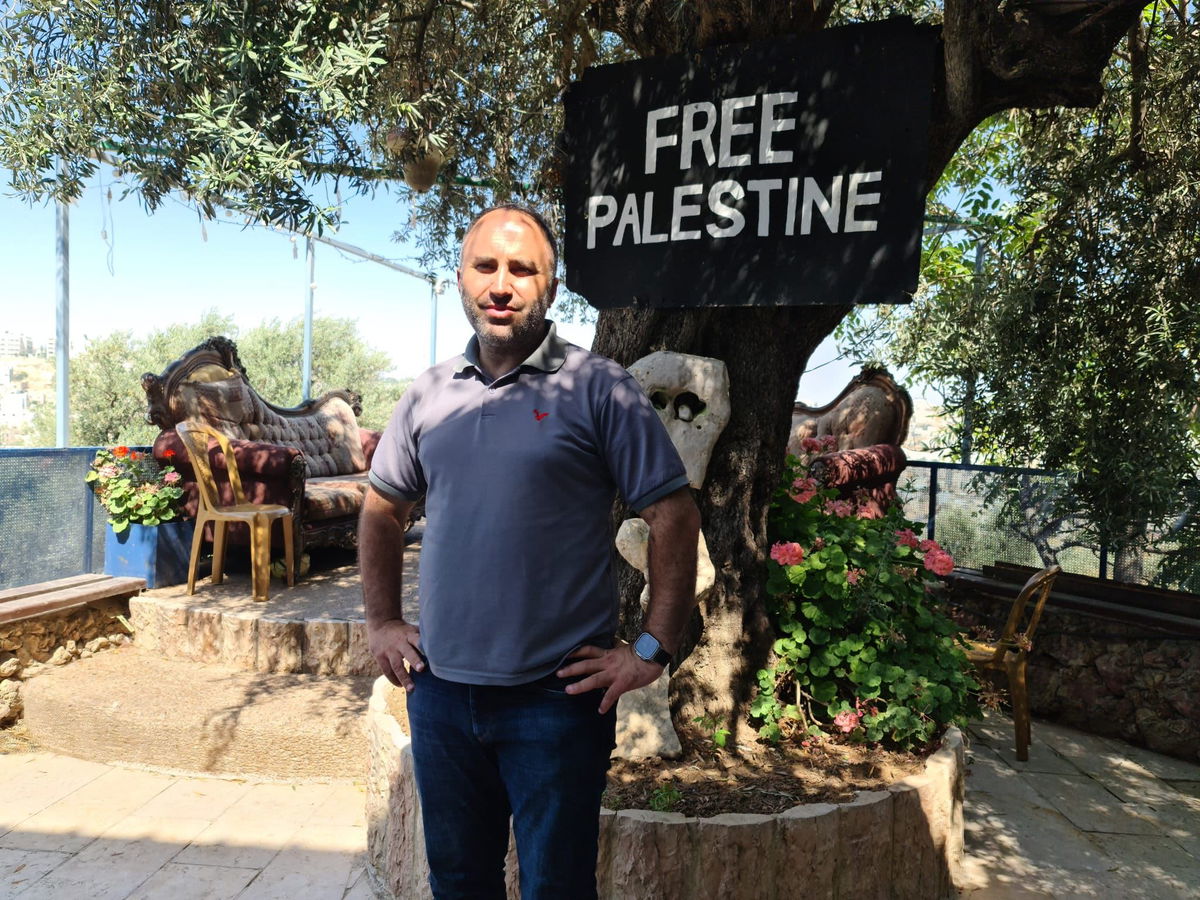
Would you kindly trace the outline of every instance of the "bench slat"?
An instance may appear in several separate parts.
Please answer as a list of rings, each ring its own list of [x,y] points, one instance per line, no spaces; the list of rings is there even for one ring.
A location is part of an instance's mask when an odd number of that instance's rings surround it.
[[[67,577],[35,584],[0,590],[0,603],[41,594],[52,591],[105,580],[111,577],[101,573],[93,573]]]
[[[0,607],[0,623],[18,621],[44,614],[85,605],[90,602],[109,599],[117,599],[134,595],[145,589],[146,579],[124,576],[120,577],[102,576],[102,580],[44,592],[10,601]]]

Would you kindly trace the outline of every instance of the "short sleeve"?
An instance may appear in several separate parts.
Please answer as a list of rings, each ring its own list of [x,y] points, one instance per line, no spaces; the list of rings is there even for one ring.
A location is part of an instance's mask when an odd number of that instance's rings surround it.
[[[418,392],[410,387],[400,399],[382,436],[373,457],[369,477],[371,484],[383,493],[394,498],[415,502],[426,492],[426,482],[418,457],[418,437],[414,424]]]
[[[597,420],[598,440],[613,479],[624,501],[635,510],[640,511],[665,496],[688,484],[686,469],[663,424],[643,390],[632,376],[627,376],[616,383],[602,404]]]

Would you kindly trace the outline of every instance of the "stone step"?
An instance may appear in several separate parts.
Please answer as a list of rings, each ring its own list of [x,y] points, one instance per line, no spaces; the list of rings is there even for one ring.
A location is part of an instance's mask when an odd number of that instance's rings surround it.
[[[133,645],[106,652],[42,673],[24,684],[25,723],[32,740],[48,749],[99,762],[141,765],[174,771],[284,779],[363,777],[367,754],[363,723],[372,679],[364,677],[325,678],[311,675],[250,673],[218,664],[166,659]]]
[[[222,585],[201,584],[190,597],[182,585],[148,591],[130,600],[130,620],[138,647],[170,659],[215,662],[247,671],[266,673],[305,673],[336,676],[378,676],[379,670],[368,650],[358,567],[346,567],[317,573],[298,581],[293,588],[273,583],[269,602],[254,602],[248,574],[233,574]],[[402,599],[404,615],[410,622],[418,619],[416,548],[410,548]]]

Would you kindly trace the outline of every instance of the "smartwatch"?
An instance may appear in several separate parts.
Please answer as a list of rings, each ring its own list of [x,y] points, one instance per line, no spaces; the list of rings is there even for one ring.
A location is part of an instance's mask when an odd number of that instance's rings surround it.
[[[633,643],[633,651],[640,659],[666,667],[671,661],[671,654],[666,651],[655,637],[647,632],[642,632]]]

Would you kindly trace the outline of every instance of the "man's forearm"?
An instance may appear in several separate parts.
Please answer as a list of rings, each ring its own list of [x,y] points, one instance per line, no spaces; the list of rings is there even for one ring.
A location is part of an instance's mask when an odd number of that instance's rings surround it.
[[[387,620],[403,620],[402,598],[404,538],[404,524],[410,504],[396,505],[381,497],[372,488],[365,498],[359,524],[359,562],[366,621],[369,629]]]
[[[642,511],[649,526],[648,575],[650,598],[642,629],[656,637],[665,649],[673,655],[678,651],[683,631],[696,604],[697,549],[700,521],[699,511],[686,487]]]

